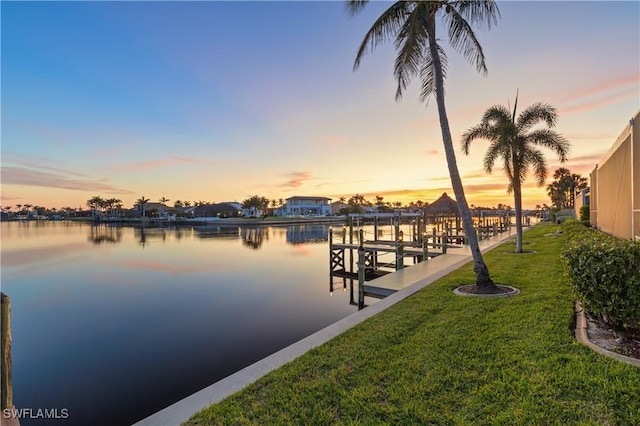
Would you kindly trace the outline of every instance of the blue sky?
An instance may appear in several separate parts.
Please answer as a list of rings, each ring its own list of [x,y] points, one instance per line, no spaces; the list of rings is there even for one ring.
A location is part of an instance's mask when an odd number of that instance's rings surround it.
[[[393,45],[386,45],[367,55],[357,71],[353,71],[354,56],[366,31],[389,3],[373,1],[363,13],[351,18],[343,2],[1,2],[2,27],[2,206],[31,203],[48,207],[81,206],[94,195],[119,198],[129,207],[139,198],[221,202],[245,199],[255,194],[275,199],[298,195],[318,195],[336,198],[361,193],[372,199],[378,193],[388,201],[432,201],[444,191],[451,193],[434,100],[420,105],[416,80],[399,103],[394,100]],[[481,76],[444,42],[449,59],[446,100],[460,168],[470,204],[513,204],[500,169],[487,177],[481,169],[486,143],[472,144],[470,157],[459,151],[459,135],[479,121],[483,111],[491,105],[512,103],[519,89],[519,107],[545,101],[559,108],[558,130],[572,142],[572,153],[566,168],[586,176],[605,153],[640,106],[640,4],[636,2],[509,2],[498,2],[502,18],[492,30],[476,30],[487,60],[488,77]],[[526,207],[550,202],[530,178],[524,193]],[[550,152],[547,156],[550,176],[559,165]]]

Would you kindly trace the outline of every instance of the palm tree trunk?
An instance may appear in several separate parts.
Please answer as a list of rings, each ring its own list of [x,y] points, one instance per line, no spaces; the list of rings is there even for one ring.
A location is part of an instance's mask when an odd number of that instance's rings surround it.
[[[513,185],[516,222],[516,246],[515,253],[523,253],[522,244],[522,236],[523,232],[522,227],[522,198],[521,183],[519,177],[519,171],[515,170],[514,166],[514,174]]]
[[[474,271],[476,275],[476,285],[479,292],[490,292],[495,289],[495,285],[491,278],[487,267],[484,261],[479,247],[477,235],[473,225],[470,211],[465,197],[464,190],[458,169],[444,100],[444,83],[442,67],[437,47],[435,25],[435,14],[431,14],[428,23],[429,44],[430,52],[433,62],[435,82],[435,93],[443,141],[449,172],[459,211],[462,218],[465,234],[468,240],[474,264]]]

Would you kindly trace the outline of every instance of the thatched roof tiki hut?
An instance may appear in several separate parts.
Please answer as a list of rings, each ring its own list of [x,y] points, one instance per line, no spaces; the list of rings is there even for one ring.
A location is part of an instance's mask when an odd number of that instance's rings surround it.
[[[431,203],[424,209],[425,215],[425,222],[434,224],[438,231],[447,224],[451,226],[455,223],[455,230],[457,234],[461,227],[461,218],[456,200],[448,196],[445,191],[438,199]]]

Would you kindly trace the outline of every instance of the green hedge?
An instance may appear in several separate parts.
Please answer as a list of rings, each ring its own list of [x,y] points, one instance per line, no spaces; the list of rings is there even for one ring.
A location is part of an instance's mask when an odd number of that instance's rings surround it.
[[[579,212],[580,214],[580,221],[584,222],[588,222],[590,219],[590,206],[591,205],[587,204],[581,207]]]
[[[567,241],[561,255],[576,296],[580,299],[586,311],[603,322],[619,330],[632,328],[637,329],[640,324],[640,243],[616,238],[587,227],[575,220],[564,222],[562,229]]]

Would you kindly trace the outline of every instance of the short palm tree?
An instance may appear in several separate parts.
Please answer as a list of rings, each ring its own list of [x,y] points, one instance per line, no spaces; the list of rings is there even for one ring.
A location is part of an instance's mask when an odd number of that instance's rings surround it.
[[[516,120],[517,96],[512,114],[506,107],[499,105],[492,106],[485,112],[479,124],[466,131],[462,138],[462,149],[465,154],[469,154],[469,148],[472,141],[479,139],[489,140],[490,144],[484,158],[484,168],[487,173],[492,173],[496,161],[502,159],[504,171],[509,180],[507,191],[514,194],[514,199],[516,223],[516,253],[522,253],[522,184],[532,169],[539,186],[543,185],[546,179],[547,171],[545,158],[540,148],[547,148],[555,151],[560,161],[565,163],[570,146],[568,141],[563,136],[551,129],[557,123],[557,113],[555,108],[548,104],[536,103],[523,110]],[[540,123],[546,124],[546,128],[533,128]]]
[[[499,11],[495,2],[488,0],[466,1],[440,0],[438,1],[399,1],[392,4],[377,20],[365,35],[357,54],[354,69],[358,67],[365,53],[382,43],[392,40],[398,52],[395,62],[394,74],[397,82],[396,100],[400,99],[404,90],[412,78],[419,75],[421,79],[421,89],[420,100],[425,101],[433,94],[436,100],[446,158],[453,189],[473,258],[477,292],[494,292],[496,287],[483,260],[458,168],[444,99],[444,82],[446,71],[447,59],[436,32],[437,17],[444,23],[451,46],[463,55],[480,73],[486,73],[484,53],[470,24],[483,24],[489,27],[497,22]],[[352,15],[360,12],[368,2],[367,0],[349,0],[348,5]]]

